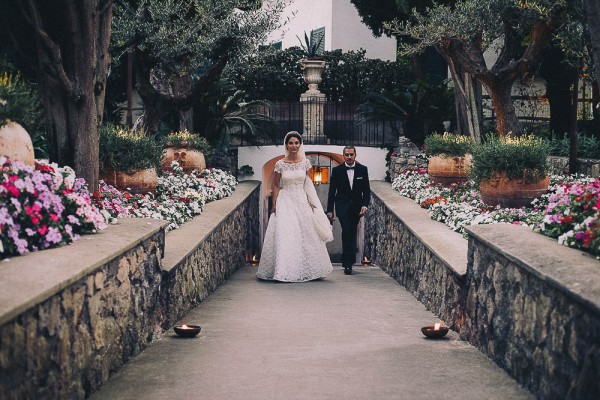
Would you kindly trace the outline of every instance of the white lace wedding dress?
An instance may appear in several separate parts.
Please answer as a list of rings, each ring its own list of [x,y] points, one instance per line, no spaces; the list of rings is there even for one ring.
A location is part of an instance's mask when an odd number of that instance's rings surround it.
[[[285,163],[282,159],[275,164],[275,171],[281,174],[281,189],[278,195],[275,214],[271,214],[265,235],[257,275],[260,279],[290,282],[302,282],[324,277],[333,270],[325,244],[319,237],[315,228],[312,216],[312,210],[308,202],[306,193],[304,189],[304,179],[309,179],[306,175],[306,171],[311,168],[310,161],[305,158],[301,161],[296,163]]]

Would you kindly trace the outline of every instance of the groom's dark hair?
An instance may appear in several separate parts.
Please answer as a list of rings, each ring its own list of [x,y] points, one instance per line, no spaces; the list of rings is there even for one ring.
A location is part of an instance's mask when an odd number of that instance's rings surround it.
[[[343,150],[343,153],[346,149],[350,150],[354,150],[355,155],[357,153],[356,148],[352,145],[346,145]]]

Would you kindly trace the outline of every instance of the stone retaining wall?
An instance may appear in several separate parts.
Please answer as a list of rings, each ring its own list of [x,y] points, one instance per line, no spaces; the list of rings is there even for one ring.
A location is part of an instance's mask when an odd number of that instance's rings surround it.
[[[600,177],[600,160],[594,159],[588,159],[578,158],[577,171],[580,174],[584,174],[596,178]],[[553,174],[568,175],[569,171],[569,161],[568,157],[550,156],[547,159],[550,173]]]
[[[258,221],[258,182],[248,181],[240,184],[231,197],[207,204],[202,215],[184,225],[188,229],[186,238],[173,231],[165,235],[166,222],[157,220],[125,219],[95,235],[86,236],[71,245],[4,260],[0,265],[0,399],[81,399],[107,381],[109,375],[142,350],[210,292],[233,271],[245,264],[246,247],[254,242]]]
[[[558,245],[556,241],[520,226],[505,224],[475,226],[468,229],[469,241],[465,240],[442,224],[430,219],[427,213],[411,200],[399,196],[388,183],[372,182],[373,198],[366,223],[365,254],[404,286],[465,339],[485,353],[540,399],[596,399],[600,389],[600,262],[589,255]],[[454,242],[456,234],[463,243],[462,247]]]

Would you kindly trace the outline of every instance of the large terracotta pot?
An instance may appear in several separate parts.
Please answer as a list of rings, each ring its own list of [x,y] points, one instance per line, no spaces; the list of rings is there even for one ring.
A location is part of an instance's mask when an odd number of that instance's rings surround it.
[[[468,180],[468,173],[472,163],[472,158],[471,154],[467,154],[464,156],[455,156],[437,155],[430,158],[428,164],[428,174],[433,184],[441,184],[445,186],[449,186],[453,183],[460,183]]]
[[[172,161],[177,161],[183,169],[185,173],[189,174],[194,170],[203,171],[206,167],[206,161],[203,153],[194,149],[180,148],[166,147],[162,162],[163,166],[169,166]]]
[[[125,190],[134,194],[144,194],[155,191],[157,186],[158,177],[155,167],[137,171],[130,174],[125,172],[109,169],[101,172],[100,177],[107,183],[121,190]]]
[[[25,129],[19,124],[14,122],[10,122],[0,128],[0,155],[8,157],[11,160],[17,160],[29,165],[34,166],[35,163],[34,150],[31,138]]]
[[[549,183],[549,177],[547,176],[537,182],[531,183],[525,183],[523,178],[515,179],[511,179],[507,178],[505,173],[497,174],[491,179],[480,183],[480,188],[481,198],[484,203],[494,206],[500,205],[501,207],[512,208],[517,208],[529,206],[532,201],[548,191]]]

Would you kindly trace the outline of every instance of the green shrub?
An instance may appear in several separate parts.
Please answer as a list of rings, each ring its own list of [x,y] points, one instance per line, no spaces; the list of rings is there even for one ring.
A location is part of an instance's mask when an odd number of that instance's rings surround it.
[[[506,173],[507,177],[511,179],[523,178],[526,183],[535,183],[547,175],[547,163],[546,158],[549,154],[549,145],[546,140],[530,135],[524,135],[520,137],[499,137],[489,134],[482,145],[474,146],[472,151],[473,157],[470,173],[472,179],[478,184],[493,177],[497,173]]]
[[[595,136],[590,136],[580,133],[578,135],[577,156],[581,158],[587,158],[600,159],[600,140]],[[553,135],[549,140],[550,154],[558,156],[569,156],[570,146],[570,140],[569,135],[565,134],[561,136]]]
[[[152,168],[159,168],[163,150],[163,146],[152,137],[145,135],[144,131],[134,132],[129,128],[110,124],[105,124],[100,130],[100,166],[101,170],[112,169],[130,173],[137,170]]]
[[[444,154],[448,156],[463,156],[468,153],[471,153],[473,146],[470,138],[471,137],[459,134],[446,132],[442,134],[436,133],[427,136],[424,141],[426,151],[427,155],[432,156]]]
[[[210,153],[210,146],[206,138],[199,136],[199,134],[193,133],[186,130],[182,131],[171,132],[167,135],[164,140],[164,147],[186,148],[198,150],[206,155]]]

